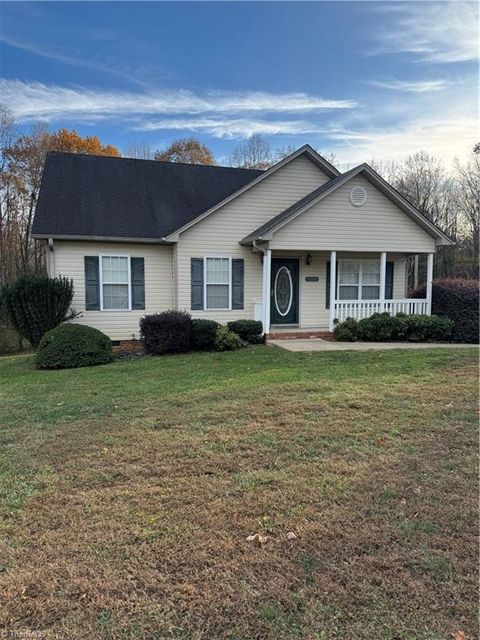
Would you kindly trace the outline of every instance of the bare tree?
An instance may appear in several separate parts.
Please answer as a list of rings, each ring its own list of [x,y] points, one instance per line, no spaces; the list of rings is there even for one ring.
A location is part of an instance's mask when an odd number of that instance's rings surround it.
[[[480,228],[480,155],[474,151],[469,161],[462,165],[457,159],[455,163],[458,184],[458,188],[456,196],[457,204],[462,220],[466,227],[466,235],[471,239],[473,259],[473,267],[476,273],[478,273],[479,240]]]
[[[400,163],[394,160],[378,161],[372,159],[369,163],[372,168],[388,182],[393,186],[397,186],[399,182],[402,169],[402,167]]]
[[[13,214],[13,200],[12,179],[7,169],[7,160],[5,152],[11,145],[14,135],[14,121],[12,113],[5,107],[0,106],[0,284],[8,282],[15,270],[12,261],[13,252],[9,251],[9,247],[17,241],[17,234],[15,228],[15,218]]]
[[[123,154],[124,157],[138,159],[153,160],[153,151],[152,151],[149,143],[145,141],[135,141],[131,142],[124,147]]]
[[[296,151],[296,147],[292,145],[286,145],[288,146],[277,148],[273,153],[274,164],[282,160],[290,155]]]
[[[267,141],[258,134],[254,134],[244,142],[235,147],[230,157],[229,164],[234,167],[258,169],[266,169],[273,165],[275,161],[271,148]]]

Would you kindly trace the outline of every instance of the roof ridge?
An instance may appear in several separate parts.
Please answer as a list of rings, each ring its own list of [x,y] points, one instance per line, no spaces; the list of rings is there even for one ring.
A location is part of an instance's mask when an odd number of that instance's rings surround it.
[[[126,160],[136,162],[145,162],[166,165],[174,165],[194,167],[199,167],[236,170],[249,171],[254,171],[258,173],[263,173],[265,169],[260,169],[244,167],[235,167],[231,166],[214,164],[210,165],[197,163],[190,163],[140,158],[133,158],[126,156],[115,156],[100,154],[95,154],[52,150],[48,150],[47,155],[53,154],[58,155],[76,156],[83,157],[108,159],[117,160]]]

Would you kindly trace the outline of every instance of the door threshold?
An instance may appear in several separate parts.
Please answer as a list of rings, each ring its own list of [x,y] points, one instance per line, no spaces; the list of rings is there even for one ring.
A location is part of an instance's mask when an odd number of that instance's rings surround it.
[[[282,329],[300,329],[299,324],[271,324],[269,328],[279,330]]]

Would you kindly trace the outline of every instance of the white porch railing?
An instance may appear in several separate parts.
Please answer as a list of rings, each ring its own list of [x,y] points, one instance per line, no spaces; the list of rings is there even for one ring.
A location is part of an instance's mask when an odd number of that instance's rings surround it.
[[[393,299],[382,302],[378,300],[346,301],[334,300],[334,318],[341,322],[349,317],[358,320],[369,317],[375,313],[379,313],[386,312],[393,316],[399,313],[403,313],[407,315],[424,315],[428,314],[428,301],[425,299]]]

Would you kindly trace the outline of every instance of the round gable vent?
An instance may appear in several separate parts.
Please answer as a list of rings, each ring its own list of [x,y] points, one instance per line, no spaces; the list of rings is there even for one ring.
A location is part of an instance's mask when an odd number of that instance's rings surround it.
[[[349,199],[352,205],[356,207],[360,207],[364,205],[367,199],[367,194],[364,188],[360,186],[354,186],[350,191],[349,195]]]

